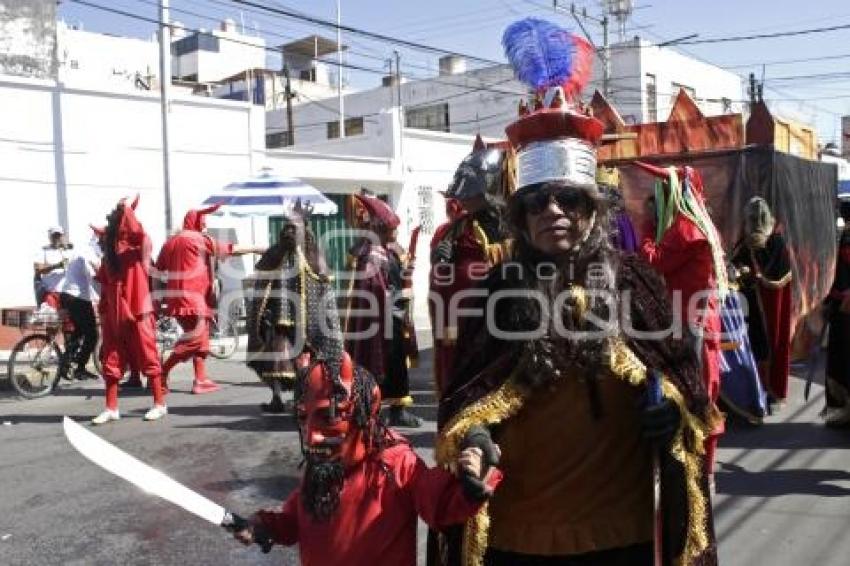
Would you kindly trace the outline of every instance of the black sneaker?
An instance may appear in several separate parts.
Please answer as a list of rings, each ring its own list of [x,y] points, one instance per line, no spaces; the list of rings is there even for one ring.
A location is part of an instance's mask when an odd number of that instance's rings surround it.
[[[292,402],[284,402],[278,397],[274,397],[270,403],[264,403],[260,405],[261,411],[265,414],[283,414],[292,412],[294,406]]]
[[[394,427],[417,428],[422,427],[422,419],[411,413],[401,406],[390,406],[388,425]]]
[[[100,376],[89,371],[83,368],[84,369],[79,369],[75,371],[73,375],[73,379],[82,381],[83,380],[95,380],[100,379]]]

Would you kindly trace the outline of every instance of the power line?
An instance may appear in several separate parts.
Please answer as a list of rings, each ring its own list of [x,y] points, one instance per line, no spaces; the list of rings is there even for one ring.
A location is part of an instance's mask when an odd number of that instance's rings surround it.
[[[837,31],[850,29],[850,24],[840,24],[831,26],[771,33],[733,36],[689,40],[678,42],[677,45],[691,45],[721,43],[777,38],[783,37],[800,36]]]
[[[424,79],[409,75],[407,76],[419,80],[426,80],[447,86],[465,89],[470,91],[485,90],[496,93],[517,96],[528,95],[527,91],[514,91],[494,89],[486,85],[473,85],[450,82],[438,77]],[[155,24],[159,26],[167,26],[174,28],[174,24],[165,24],[156,19],[143,16],[139,14],[105,6],[82,0],[71,0],[69,1],[95,9]],[[324,63],[339,67],[362,71],[386,77],[386,71],[382,69],[376,69],[359,65],[322,59],[316,59]],[[279,49],[224,36],[216,36],[221,40],[256,48],[280,55]],[[204,33],[197,29],[183,26],[181,30],[197,33]]]
[[[172,11],[178,12],[204,19],[211,21],[220,21],[220,18],[212,15],[195,12],[183,9],[173,8]],[[343,68],[347,66],[354,70],[358,70],[385,75],[384,70],[368,69],[359,66],[342,63]],[[385,62],[388,58],[356,52],[349,50],[349,52],[364,57]],[[294,36],[268,31],[265,34],[279,37],[285,39],[299,39]],[[340,62],[327,59],[315,58],[313,60],[336,66],[340,66]],[[157,0],[135,0],[138,2],[155,6],[159,6]],[[404,66],[432,71],[429,67],[415,65],[408,62]],[[430,77],[424,77],[413,75],[408,73],[409,78],[421,80],[434,80]],[[467,86],[455,83],[440,81],[441,83],[450,86]],[[279,55],[280,53],[278,49],[266,47],[267,50]],[[224,3],[216,0],[206,0],[215,4],[224,6]],[[527,94],[524,92],[514,92],[518,95]],[[187,31],[198,31],[187,28],[186,28]],[[252,10],[251,13],[259,13]]]
[[[247,0],[230,0],[237,4],[254,7],[283,17],[306,21],[328,28],[336,30],[338,28],[348,33],[356,34],[373,39],[424,51],[464,57],[468,59],[494,65],[499,65],[504,63],[468,54],[462,53],[454,50],[444,49],[421,43],[407,40],[346,25],[338,25],[334,22],[288,9],[266,6]]]
[[[721,68],[728,69],[746,68],[751,67],[779,65],[808,62],[817,62],[821,61],[842,59],[846,58],[850,58],[850,53],[846,53],[845,54],[818,56],[820,57],[813,57],[793,59],[777,60],[761,62],[756,62],[744,64],[731,65],[721,66]]]

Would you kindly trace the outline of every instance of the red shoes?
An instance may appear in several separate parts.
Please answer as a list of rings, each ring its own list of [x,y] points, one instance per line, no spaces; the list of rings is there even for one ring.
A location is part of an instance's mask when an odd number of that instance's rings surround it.
[[[219,390],[220,388],[216,383],[208,379],[202,381],[197,381],[197,380],[193,382],[192,393],[197,395],[198,394],[202,394],[211,393]]]

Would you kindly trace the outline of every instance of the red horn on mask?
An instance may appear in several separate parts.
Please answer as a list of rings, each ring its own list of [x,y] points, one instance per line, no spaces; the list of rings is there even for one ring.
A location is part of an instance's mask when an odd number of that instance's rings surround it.
[[[89,224],[89,226],[96,236],[101,237],[105,234],[105,227],[98,227],[92,224]]]
[[[140,196],[138,193],[130,204],[130,208],[135,211],[139,202]]]

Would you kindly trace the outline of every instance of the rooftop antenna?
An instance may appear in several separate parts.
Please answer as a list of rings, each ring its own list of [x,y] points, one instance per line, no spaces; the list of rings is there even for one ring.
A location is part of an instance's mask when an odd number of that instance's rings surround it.
[[[616,20],[617,24],[618,34],[620,43],[626,41],[626,24],[634,9],[634,4],[633,0],[603,0],[606,8],[609,15]]]

